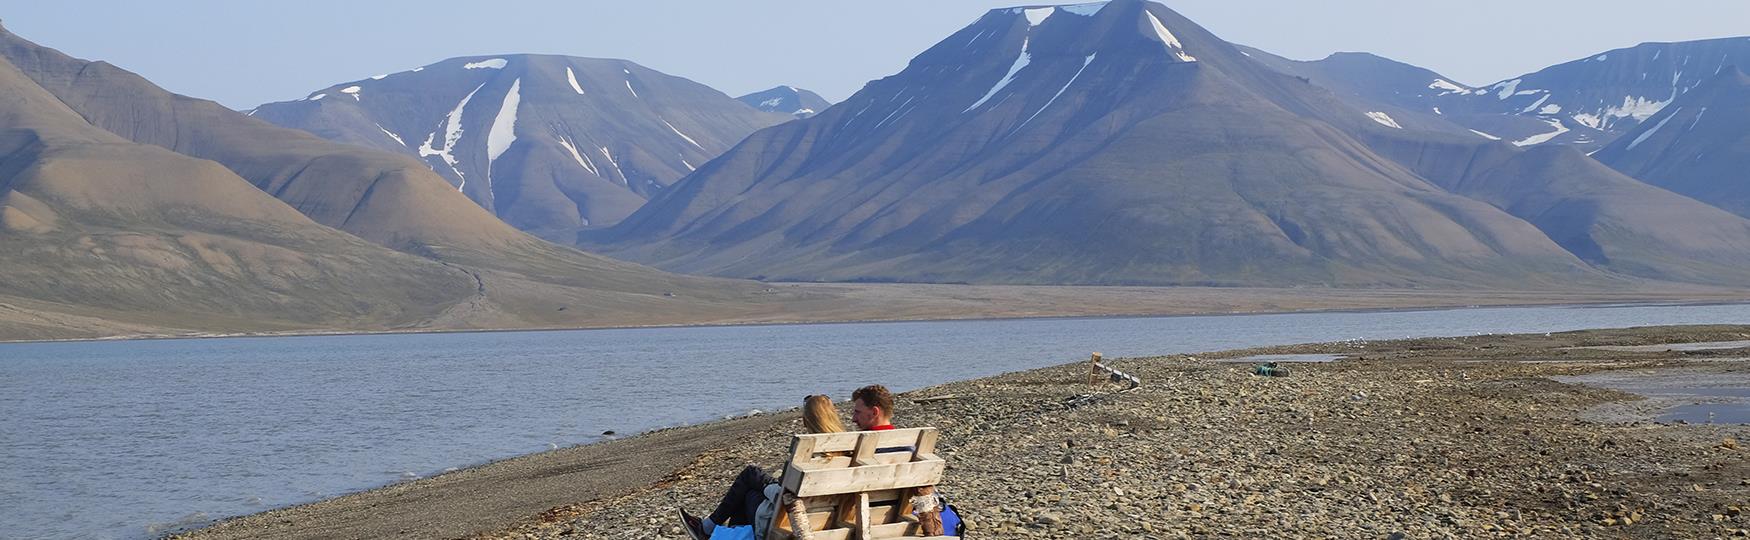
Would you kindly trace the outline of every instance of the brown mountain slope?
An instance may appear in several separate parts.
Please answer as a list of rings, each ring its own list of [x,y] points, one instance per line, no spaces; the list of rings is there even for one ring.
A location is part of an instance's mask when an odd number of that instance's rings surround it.
[[[169,93],[136,75],[103,62],[86,62],[30,42],[0,29],[0,54],[20,65],[21,71],[90,123],[130,140],[216,161],[314,220],[378,243],[451,265],[475,276],[478,294],[430,324],[445,327],[557,326],[618,321],[709,319],[714,314],[764,309],[771,297],[760,294],[764,287],[754,283],[678,276],[544,242],[498,221],[414,158],[321,139],[303,131],[275,126],[207,101]]]
[[[415,160],[327,141],[309,134],[254,120],[210,101],[173,94],[132,73],[104,62],[87,62],[38,45],[0,28],[0,52],[23,72],[90,123],[137,143],[159,146],[189,156],[216,161],[318,222],[400,250],[426,245],[462,245],[484,247],[515,238],[516,233],[473,205]]]
[[[27,301],[40,310],[70,305],[103,314],[113,322],[99,327],[125,327],[132,324],[177,328],[275,329],[338,325],[378,328],[412,324],[433,317],[474,293],[473,281],[464,273],[417,257],[392,251],[316,223],[256,188],[218,164],[127,141],[90,125],[8,63],[0,59],[0,254],[0,297]]]
[[[677,270],[801,279],[962,281],[1011,283],[1428,286],[1573,282],[1603,278],[1527,223],[1492,206],[1446,192],[1365,146],[1312,109],[1329,106],[1364,122],[1367,116],[1329,99],[1308,97],[1316,88],[1257,65],[1234,47],[1159,4],[1122,0],[1104,4],[996,10],[920,55],[902,73],[880,80],[818,116],[763,130],[606,232],[586,233],[586,240],[615,254]]]

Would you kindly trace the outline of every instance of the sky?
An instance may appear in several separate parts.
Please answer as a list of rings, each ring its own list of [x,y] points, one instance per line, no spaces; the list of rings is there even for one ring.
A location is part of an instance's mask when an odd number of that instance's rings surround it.
[[[1023,4],[1012,0],[712,0],[495,0],[301,0],[294,2],[222,0],[121,0],[13,1],[0,10],[0,20],[13,33],[81,58],[103,60],[136,72],[175,92],[214,100],[245,110],[266,102],[296,99],[333,84],[406,69],[457,56],[515,53],[544,53],[624,59],[715,87],[733,96],[785,84],[811,89],[834,101],[844,100],[868,81],[898,72],[912,57],[993,8]],[[1566,61],[1648,41],[1674,41],[1750,35],[1750,0],[1467,0],[1459,3],[1412,0],[1165,0],[1168,5],[1227,40],[1298,59],[1316,59],[1338,51],[1367,51],[1431,69],[1468,85],[1484,85]]]

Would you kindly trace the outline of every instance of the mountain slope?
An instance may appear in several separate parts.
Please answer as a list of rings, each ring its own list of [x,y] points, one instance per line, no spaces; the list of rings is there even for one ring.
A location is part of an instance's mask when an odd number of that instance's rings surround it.
[[[421,325],[446,328],[494,328],[714,320],[718,317],[765,309],[782,300],[755,283],[674,275],[548,243],[510,227],[461,194],[421,162],[405,156],[322,139],[303,131],[275,126],[207,101],[169,93],[139,76],[103,62],[86,62],[27,41],[0,28],[0,54],[87,122],[130,141],[165,148],[184,155],[214,161],[313,220],[379,244],[427,258],[473,277],[474,295]]]
[[[1596,279],[1599,275],[1525,222],[1489,205],[1446,192],[1370,149],[1327,119],[1341,115],[1343,124],[1385,122],[1341,104],[1322,90],[1258,65],[1240,51],[1159,4],[1122,0],[1103,4],[996,10],[918,56],[902,73],[877,81],[819,116],[765,129],[683,181],[613,229],[585,234],[590,243],[615,254],[677,270],[797,279],[963,281],[1029,283],[1440,285]]]
[[[1750,216],[1750,163],[1750,90],[1750,77],[1735,67],[1728,67],[1708,82],[1687,93],[1613,143],[1593,154],[1598,160],[1624,173],[1725,209],[1741,216]]]
[[[91,125],[5,60],[0,58],[0,253],[0,298],[31,300],[44,310],[100,315],[116,323],[176,328],[281,329],[336,325],[375,328],[414,324],[437,315],[474,292],[473,280],[466,274],[431,261],[393,251],[317,224],[216,163],[189,158],[157,147],[132,143]]]
[[[789,86],[780,86],[770,89],[738,97],[737,100],[763,111],[786,114],[801,118],[806,118],[819,113],[832,104],[814,92]]]
[[[1593,265],[1619,273],[1653,279],[1731,285],[1750,283],[1750,221],[1684,196],[1640,182],[1612,170],[1568,146],[1552,145],[1521,150],[1505,143],[1450,136],[1381,134],[1363,137],[1377,151],[1409,167],[1452,192],[1489,203],[1532,224],[1564,248]]]
[[[1493,140],[1503,139],[1498,133],[1507,134],[1506,140],[1529,145],[1537,140],[1528,138],[1551,130],[1550,125],[1534,116],[1501,114],[1496,111],[1469,112],[1465,107],[1455,109],[1447,103],[1484,90],[1467,87],[1445,76],[1427,69],[1367,53],[1337,53],[1316,61],[1295,61],[1250,47],[1240,47],[1247,56],[1277,71],[1305,79],[1311,83],[1328,89],[1354,106],[1367,111],[1380,111],[1404,128],[1475,136]]]
[[[1730,285],[1750,284],[1750,222],[1689,198],[1646,184],[1604,167],[1568,145],[1537,146],[1493,140],[1457,123],[1475,118],[1434,111],[1422,112],[1403,108],[1431,95],[1459,94],[1433,72],[1365,54],[1342,54],[1317,62],[1292,63],[1253,49],[1247,53],[1278,70],[1301,70],[1312,82],[1336,84],[1335,96],[1365,111],[1389,111],[1390,125],[1356,121],[1349,115],[1332,115],[1333,106],[1310,109],[1331,124],[1343,128],[1372,149],[1448,191],[1488,203],[1530,223],[1567,250],[1596,267],[1623,274],[1654,279]],[[1406,91],[1381,95],[1377,90],[1396,86]],[[1357,81],[1390,82],[1386,84],[1352,84]],[[1511,115],[1494,115],[1501,119],[1519,118]],[[1427,87],[1420,93],[1407,90]]]
[[[756,130],[791,119],[787,116],[756,111],[707,86],[649,69],[629,61],[523,54],[450,59],[413,70],[332,85],[301,100],[261,105],[249,114],[276,124],[312,132],[327,139],[365,145],[419,159],[484,208],[519,229],[568,242],[579,228],[614,224],[643,204],[644,200]]]
[[[1275,69],[1309,79],[1340,94],[1360,96],[1377,103],[1424,112],[1434,112],[1469,129],[1522,146],[1564,143],[1588,152],[1604,146],[1645,121],[1684,94],[1730,66],[1750,64],[1750,38],[1739,37],[1671,43],[1645,43],[1632,47],[1612,50],[1481,87],[1468,87],[1429,70],[1362,53],[1341,53],[1322,60],[1306,62],[1288,60],[1252,49],[1246,51]]]

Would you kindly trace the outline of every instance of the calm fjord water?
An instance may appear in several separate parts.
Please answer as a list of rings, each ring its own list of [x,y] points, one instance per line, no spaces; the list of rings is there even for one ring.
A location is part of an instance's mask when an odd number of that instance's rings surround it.
[[[857,386],[878,381],[900,390],[1080,360],[1093,350],[1111,357],[1192,352],[1300,342],[1529,332],[1671,324],[1750,323],[1748,305],[1467,308],[1463,310],[1143,318],[1100,318],[594,330],[582,331],[124,341],[0,345],[0,538],[140,538],[177,524],[190,524],[323,498],[501,458],[597,440],[605,429],[627,434],[763,409],[790,408],[811,392],[844,398]]]

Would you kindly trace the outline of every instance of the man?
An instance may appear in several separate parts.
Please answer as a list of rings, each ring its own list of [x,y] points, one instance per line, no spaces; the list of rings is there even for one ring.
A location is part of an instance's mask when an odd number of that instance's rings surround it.
[[[896,429],[891,423],[894,399],[890,391],[881,385],[869,385],[854,391],[852,395],[853,407],[853,421],[861,431],[879,431]]]
[[[756,465],[747,465],[735,479],[715,510],[705,519],[701,519],[681,509],[680,514],[687,533],[695,540],[705,540],[711,537],[714,530],[720,526],[728,527],[754,525],[756,534],[762,533],[766,523],[759,523],[760,508],[774,493],[781,493],[782,488],[776,486],[778,480]],[[863,386],[852,393],[853,423],[862,431],[880,431],[896,429],[891,423],[895,397],[883,385]],[[913,451],[912,447],[877,448],[876,453],[903,452]]]

